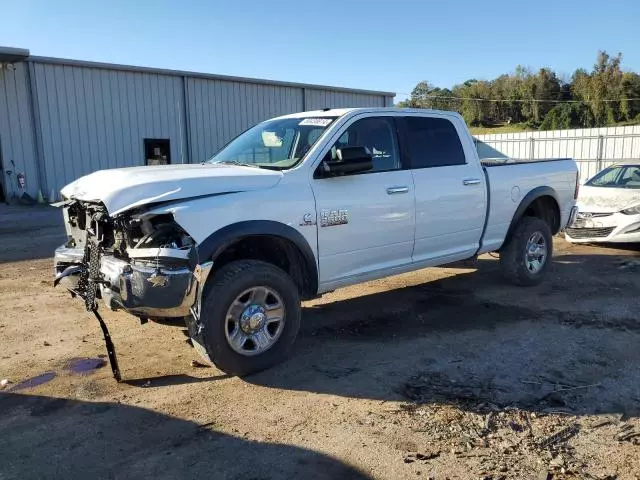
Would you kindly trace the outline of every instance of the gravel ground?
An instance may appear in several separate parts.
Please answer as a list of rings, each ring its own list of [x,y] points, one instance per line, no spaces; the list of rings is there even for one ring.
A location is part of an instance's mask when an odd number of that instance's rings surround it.
[[[141,325],[132,317],[102,309],[118,351],[124,383],[116,384],[104,359],[105,350],[97,322],[85,312],[79,302],[51,285],[51,251],[62,238],[57,210],[2,208],[0,219],[0,378],[11,381],[0,393],[0,478],[228,478],[246,479],[313,478],[557,479],[561,478],[640,479],[640,295],[640,249],[570,245],[556,238],[554,261],[548,280],[536,288],[516,288],[501,281],[496,260],[489,256],[443,268],[433,268],[340,290],[304,304],[302,332],[289,362],[244,379],[230,378],[213,368],[192,367],[198,354],[187,344],[181,328],[150,323]]]

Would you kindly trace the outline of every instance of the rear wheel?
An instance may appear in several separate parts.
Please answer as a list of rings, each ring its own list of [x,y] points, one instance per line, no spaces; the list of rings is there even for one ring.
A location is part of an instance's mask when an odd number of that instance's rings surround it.
[[[552,256],[553,247],[551,231],[547,223],[537,217],[523,217],[519,222],[512,235],[500,252],[500,261],[502,272],[507,279],[518,285],[526,286],[537,285],[543,280]]]
[[[204,292],[202,304],[201,320],[204,326],[204,345],[210,358],[216,366],[226,373],[241,376],[263,370],[281,361],[285,358],[296,338],[300,323],[300,302],[298,290],[288,274],[272,264],[256,260],[233,261],[220,269],[214,276]]]

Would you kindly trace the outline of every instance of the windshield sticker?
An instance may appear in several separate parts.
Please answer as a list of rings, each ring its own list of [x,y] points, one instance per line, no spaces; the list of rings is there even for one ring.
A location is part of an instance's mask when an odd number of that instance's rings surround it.
[[[329,125],[332,121],[334,119],[328,118],[305,118],[298,124],[301,126],[316,126],[325,127]]]

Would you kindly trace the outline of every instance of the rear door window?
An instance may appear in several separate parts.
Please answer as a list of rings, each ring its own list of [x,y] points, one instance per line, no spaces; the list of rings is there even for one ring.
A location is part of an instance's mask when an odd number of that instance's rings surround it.
[[[400,123],[406,152],[408,156],[410,168],[423,168],[464,165],[466,161],[464,150],[457,131],[452,122],[444,118],[426,117],[404,117]]]

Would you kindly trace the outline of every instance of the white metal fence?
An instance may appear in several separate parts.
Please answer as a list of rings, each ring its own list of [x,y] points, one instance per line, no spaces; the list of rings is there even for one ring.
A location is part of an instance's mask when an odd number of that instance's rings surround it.
[[[498,158],[507,157],[534,160],[538,159],[570,157],[577,161],[580,171],[581,181],[585,181],[603,168],[614,163],[622,161],[640,161],[640,126],[598,128],[496,134],[480,135],[475,136],[480,158]]]

